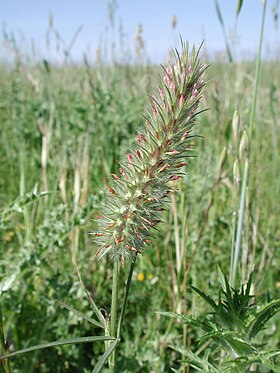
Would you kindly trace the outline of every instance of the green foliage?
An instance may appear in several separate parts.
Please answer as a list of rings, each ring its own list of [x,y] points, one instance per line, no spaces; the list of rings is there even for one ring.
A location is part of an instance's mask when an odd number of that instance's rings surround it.
[[[11,217],[15,214],[20,213],[22,214],[24,211],[24,207],[34,202],[40,200],[38,199],[48,194],[48,192],[44,192],[38,193],[38,185],[36,184],[32,191],[26,193],[22,196],[17,197],[14,201],[8,204],[9,205],[0,210],[0,229],[2,229],[6,228]]]
[[[252,272],[246,285],[242,285],[239,289],[231,288],[226,277],[222,276],[220,271],[220,286],[218,297],[218,302],[197,288],[192,287],[208,304],[211,308],[211,312],[200,316],[196,318],[191,318],[171,312],[160,312],[161,315],[179,319],[184,323],[194,328],[202,329],[202,333],[199,337],[199,346],[204,344],[207,346],[205,350],[202,354],[196,353],[176,347],[172,347],[177,351],[188,358],[188,363],[199,371],[207,371],[212,372],[226,371],[230,372],[235,371],[241,372],[249,368],[254,363],[270,369],[275,372],[279,371],[280,364],[276,365],[275,358],[280,354],[280,350],[275,349],[270,350],[265,347],[265,343],[260,343],[256,338],[258,334],[266,330],[268,321],[280,310],[280,300],[257,300],[254,296],[250,295],[252,282]]]

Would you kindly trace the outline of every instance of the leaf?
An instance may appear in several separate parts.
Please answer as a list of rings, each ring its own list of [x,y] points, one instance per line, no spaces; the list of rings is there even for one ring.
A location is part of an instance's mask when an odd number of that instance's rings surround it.
[[[169,312],[159,311],[155,313],[176,319],[178,319],[189,325],[196,327],[203,327],[203,323],[200,321],[196,319],[191,318],[184,315],[178,314],[173,312]]]
[[[245,292],[246,297],[250,298],[251,299],[250,293],[252,282],[253,274],[253,270],[250,274],[246,289],[246,294]]]
[[[218,309],[218,307],[216,303],[215,303],[213,299],[206,295],[204,292],[197,288],[193,286],[190,287],[197,292],[210,306],[215,310],[213,311],[217,311]]]
[[[225,280],[225,276],[222,271],[219,265],[218,268],[218,276],[219,282],[224,292],[226,289]]]
[[[233,62],[233,58],[226,31],[224,22],[220,8],[218,0],[215,0],[215,5],[217,16],[221,26],[225,42],[226,46],[227,53],[229,60],[229,62]]]
[[[232,353],[239,355],[249,355],[255,352],[255,348],[248,343],[246,342],[242,339],[237,337],[235,333],[233,332],[222,329],[223,330],[219,330],[208,333],[204,335],[200,338],[200,343],[210,339],[211,338],[223,348],[228,350],[231,354]]]
[[[91,305],[94,312],[97,317],[102,325],[103,328],[106,328],[106,321],[101,312],[97,306],[95,302],[91,296],[89,292],[86,288],[84,284],[77,264],[75,260],[74,263],[74,265],[77,272],[80,283],[85,292],[85,293],[90,304]]]
[[[259,332],[265,328],[265,325],[269,319],[275,315],[276,313],[280,311],[280,299],[276,300],[274,300],[266,304],[259,309],[256,314],[249,326],[249,338],[254,338]]]
[[[243,4],[243,0],[238,0],[236,11],[236,17],[238,17],[241,10]]]
[[[226,341],[232,350],[233,351],[239,355],[250,355],[255,352],[255,348],[248,343],[243,340],[243,339],[235,337],[236,336],[230,335],[225,335],[224,337]]]
[[[279,364],[275,365],[271,359],[272,358],[280,354],[280,350],[269,350],[271,351],[266,351],[262,353],[257,352],[254,354],[250,356],[239,356],[238,358],[230,359],[226,359],[224,363],[225,367],[226,367],[230,370],[225,370],[231,372],[236,371],[237,367],[239,370],[243,368],[242,372],[243,371],[247,371],[246,367],[250,366],[254,363],[256,363],[261,366],[263,366],[269,369],[269,372],[273,372],[277,373],[280,371],[279,367],[280,368]]]
[[[112,342],[110,346],[101,357],[98,362],[94,369],[93,369],[92,373],[98,373],[102,370],[101,369],[109,357],[116,347],[119,341],[117,338],[114,342]]]
[[[280,355],[280,350],[278,349],[279,350],[274,350],[266,351],[263,353],[259,354],[259,359],[261,363],[272,371],[278,373],[279,373],[280,369],[279,362],[276,366],[271,359],[279,355]]]
[[[99,327],[104,328],[104,325],[81,312],[70,306],[57,299],[54,299],[54,301],[58,303],[61,306],[72,312],[79,317],[80,317],[85,320]]]
[[[218,369],[206,360],[200,357],[191,351],[189,350],[174,346],[168,346],[172,349],[187,357],[187,362],[194,368],[198,371],[203,372],[220,373]]]
[[[90,337],[84,337],[68,339],[64,340],[60,340],[48,343],[44,343],[16,351],[4,356],[1,356],[0,359],[1,360],[12,357],[29,352],[30,352],[46,348],[54,347],[63,345],[72,344],[85,343],[101,341],[115,340],[116,339],[112,337],[102,336],[92,336]]]
[[[45,69],[48,74],[49,74],[51,70],[50,67],[50,66],[47,60],[45,59],[43,59],[43,64]]]
[[[23,213],[24,209],[25,206],[38,200],[44,196],[50,193],[46,191],[38,193],[38,188],[37,183],[32,190],[28,192],[23,195],[16,198],[16,199],[3,209],[0,210],[0,228],[4,228],[9,219],[13,214],[18,213]]]

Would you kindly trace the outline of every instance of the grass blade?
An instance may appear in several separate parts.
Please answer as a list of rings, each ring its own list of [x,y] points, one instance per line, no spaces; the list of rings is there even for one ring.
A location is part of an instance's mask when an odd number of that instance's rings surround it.
[[[108,358],[115,349],[119,341],[120,340],[116,339],[105,352],[101,357],[98,362],[94,369],[93,369],[92,373],[97,373],[101,371],[101,369],[107,360]]]
[[[241,10],[243,4],[243,0],[238,0],[238,2],[236,10],[236,17],[238,17]]]
[[[230,274],[230,284],[233,288],[234,287],[236,278],[237,267],[240,249],[242,233],[243,223],[244,218],[245,206],[246,189],[248,180],[249,170],[249,162],[247,158],[246,160],[243,177],[242,189],[241,194],[239,211],[238,218],[238,224],[237,228],[235,244],[234,251],[234,257],[230,259],[233,264],[232,266],[232,270]]]
[[[233,58],[229,43],[227,35],[223,18],[221,12],[220,7],[218,1],[219,0],[215,0],[215,5],[217,14],[222,30],[224,38],[224,39],[226,46],[227,53],[229,60],[229,62],[233,62]]]
[[[61,307],[63,307],[72,312],[79,317],[83,318],[82,319],[87,321],[99,327],[104,329],[104,325],[81,312],[70,306],[57,299],[54,299],[54,301],[58,303]]]
[[[102,325],[103,325],[103,328],[106,328],[106,321],[98,307],[95,302],[86,288],[84,284],[78,267],[76,262],[74,261],[75,268],[77,272],[80,283],[85,292],[85,293],[90,304],[91,305],[94,312],[97,317]]]
[[[84,343],[95,342],[99,341],[114,340],[114,338],[113,337],[101,336],[92,336],[90,337],[85,337],[73,338],[64,340],[60,340],[48,343],[45,343],[38,345],[19,350],[4,356],[1,356],[0,359],[1,360],[12,357],[29,352],[30,352],[42,349],[53,347],[70,344],[75,344]]]

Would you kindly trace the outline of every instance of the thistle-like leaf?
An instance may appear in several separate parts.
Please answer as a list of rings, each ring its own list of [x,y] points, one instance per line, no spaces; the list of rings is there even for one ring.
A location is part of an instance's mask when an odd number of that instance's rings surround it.
[[[254,338],[260,331],[265,329],[266,324],[276,313],[280,311],[280,299],[276,299],[259,307],[259,308],[254,316],[254,318],[251,323],[249,327],[249,338]]]

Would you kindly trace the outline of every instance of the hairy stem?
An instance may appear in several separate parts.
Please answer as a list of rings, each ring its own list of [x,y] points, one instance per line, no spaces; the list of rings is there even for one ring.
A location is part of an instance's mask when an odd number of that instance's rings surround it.
[[[135,259],[132,261],[131,262],[130,269],[126,285],[125,293],[123,301],[123,303],[119,319],[118,324],[117,333],[117,337],[120,338],[121,330],[123,322],[124,315],[127,303],[131,282],[132,277],[137,254],[135,254]]]
[[[114,261],[113,276],[112,296],[111,305],[111,310],[110,331],[110,336],[112,337],[116,337],[117,335],[117,318],[118,300],[119,278],[120,264],[118,261]],[[115,364],[116,360],[116,348],[112,353],[109,360],[109,364],[110,372],[112,373],[116,372],[116,368]]]

